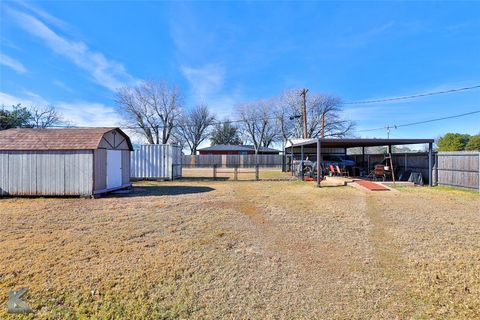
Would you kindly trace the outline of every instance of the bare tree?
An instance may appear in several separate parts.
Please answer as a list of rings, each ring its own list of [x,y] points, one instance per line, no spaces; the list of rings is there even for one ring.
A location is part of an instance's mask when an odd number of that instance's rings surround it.
[[[343,106],[340,98],[330,95],[311,94],[307,96],[306,106],[307,112],[307,138],[321,137],[322,133],[322,117],[324,117],[324,137],[345,137],[352,133],[354,126],[353,122],[342,118]],[[276,116],[278,120],[279,129],[283,138],[286,140],[293,137],[299,137],[303,136],[303,131],[302,106],[299,95],[299,90],[287,90],[275,99],[276,111]]]
[[[50,105],[40,107],[38,106],[33,106],[29,108],[30,116],[30,122],[32,127],[37,128],[45,128],[50,127],[64,123],[61,114],[56,110],[54,106]]]
[[[181,95],[179,89],[164,82],[148,81],[133,87],[124,87],[117,91],[115,102],[123,111],[122,115],[125,120],[127,125],[135,129],[143,135],[150,144],[165,144],[169,142],[172,136],[175,123],[181,112]]]
[[[277,123],[279,134],[284,142],[292,138],[298,137],[296,131],[296,124],[295,119],[301,116],[301,109],[299,97],[297,92],[291,90],[284,92],[280,95],[273,98],[274,109],[274,113]]]
[[[188,110],[183,113],[179,119],[177,127],[178,132],[182,139],[188,146],[190,150],[192,155],[195,155],[198,147],[205,139],[209,136],[208,129],[214,122],[215,118],[211,113],[207,105],[198,105],[192,109]]]
[[[257,101],[241,105],[237,107],[237,112],[241,120],[241,127],[246,140],[252,143],[255,149],[255,153],[258,153],[260,147],[267,147],[278,139],[279,136],[278,131],[278,127],[275,123],[275,118],[271,112],[272,104],[270,100],[259,100]]]

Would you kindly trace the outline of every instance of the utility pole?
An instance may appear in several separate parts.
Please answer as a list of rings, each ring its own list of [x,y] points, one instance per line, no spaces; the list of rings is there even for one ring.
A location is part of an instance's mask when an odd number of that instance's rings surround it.
[[[304,89],[300,92],[300,96],[303,96],[303,123],[304,139],[306,139],[308,134],[307,133],[307,120],[306,101],[306,96],[308,92],[308,89]]]
[[[387,139],[390,139],[390,130],[393,129],[397,129],[397,125],[393,125],[393,126],[388,125],[386,126],[387,134]]]

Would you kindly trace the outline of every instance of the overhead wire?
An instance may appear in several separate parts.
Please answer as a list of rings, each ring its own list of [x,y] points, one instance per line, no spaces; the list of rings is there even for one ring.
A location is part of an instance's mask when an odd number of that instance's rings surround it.
[[[472,86],[459,88],[456,88],[439,91],[422,93],[418,94],[404,96],[385,98],[369,100],[351,101],[344,102],[344,104],[354,105],[355,104],[368,104],[386,102],[411,99],[422,97],[438,95],[442,94],[453,93],[463,91],[471,90],[480,88],[480,85],[476,85]]]
[[[397,97],[369,100],[346,102],[343,104],[364,104],[385,102],[416,98],[457,92],[476,89],[480,88],[479,84],[474,86],[456,88],[440,91],[424,93],[412,95]],[[473,114],[480,113],[480,110],[470,112],[451,116],[432,119],[410,123],[397,125],[389,125],[381,127],[368,129],[354,130],[356,132],[367,132],[383,130],[391,128],[397,128],[421,124],[438,121],[461,117]],[[270,120],[279,119],[278,115],[265,118],[258,118],[230,120],[218,121],[216,120],[212,123],[219,125],[224,124],[239,123],[248,121],[263,120]],[[64,125],[59,125],[51,127],[55,128],[75,128],[80,126]],[[120,126],[125,129],[143,129],[139,126]],[[174,124],[173,127],[184,127],[193,126],[193,124],[187,124]],[[163,125],[159,125],[154,128],[163,129],[168,126]],[[292,117],[298,117],[297,115]]]
[[[415,122],[396,125],[390,125],[376,128],[359,130],[355,130],[355,132],[365,132],[382,130],[389,129],[397,129],[397,128],[410,126],[428,123],[439,121],[456,118],[480,113],[480,110],[476,110],[474,111],[460,114],[449,116],[438,118],[431,119],[420,121]]]

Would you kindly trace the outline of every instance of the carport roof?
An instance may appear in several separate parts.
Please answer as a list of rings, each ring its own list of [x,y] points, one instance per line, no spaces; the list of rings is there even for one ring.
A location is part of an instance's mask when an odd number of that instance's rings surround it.
[[[432,139],[368,139],[355,138],[351,139],[321,139],[321,147],[338,148],[367,147],[377,146],[400,145],[417,144],[432,143],[435,141]],[[308,139],[291,144],[286,146],[286,149],[289,149],[293,144],[293,148],[302,146],[307,147],[312,147],[316,148],[317,142],[317,138],[313,139]]]

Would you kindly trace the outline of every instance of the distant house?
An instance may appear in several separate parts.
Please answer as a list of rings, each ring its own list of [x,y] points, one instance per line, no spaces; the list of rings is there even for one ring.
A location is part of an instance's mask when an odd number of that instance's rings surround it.
[[[255,150],[254,146],[250,145],[215,145],[209,147],[198,149],[200,155],[244,155],[255,154]],[[260,147],[258,154],[275,154],[279,155],[280,151],[275,149],[264,147]]]

